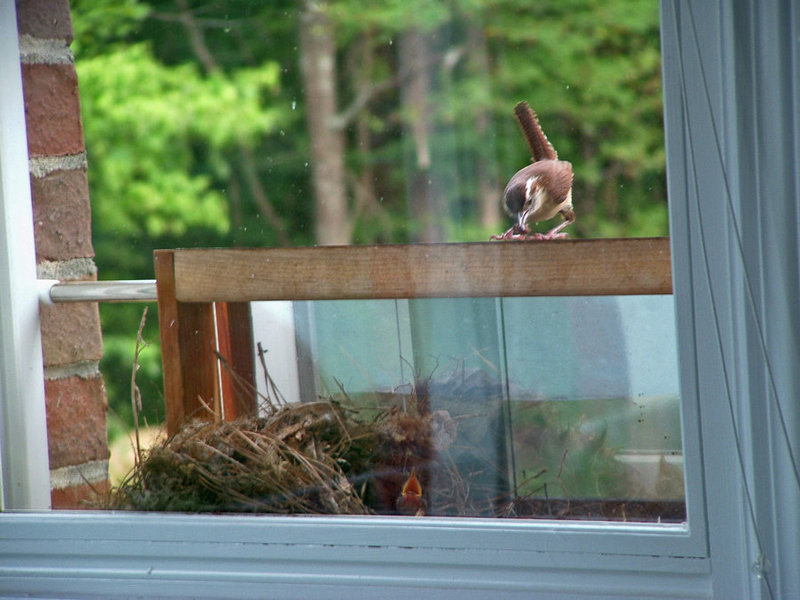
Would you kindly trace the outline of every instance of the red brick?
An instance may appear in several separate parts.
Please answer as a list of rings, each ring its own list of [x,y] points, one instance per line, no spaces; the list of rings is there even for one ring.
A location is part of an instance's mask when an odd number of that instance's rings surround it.
[[[50,468],[54,469],[70,465],[77,465],[93,460],[105,460],[109,457],[106,423],[107,404],[105,388],[102,375],[85,379],[75,376],[67,378],[45,381],[45,386]]]
[[[80,153],[85,150],[80,112],[77,75],[73,64],[22,64],[23,84],[29,151],[30,157],[49,156],[60,156]]]
[[[89,509],[102,507],[110,489],[110,484],[108,480],[90,484],[86,484],[60,489],[51,490],[51,501],[53,509]]]
[[[88,183],[85,169],[63,171],[59,170],[40,178],[32,178],[33,212],[37,262],[44,260],[55,261],[76,258],[92,258],[94,254],[91,237],[91,208],[89,197]]]
[[[44,363],[45,367],[61,366],[81,362],[101,360],[103,353],[102,338],[98,306],[94,303],[77,302],[40,307],[41,325]]]
[[[73,31],[70,12],[69,0],[16,0],[18,30],[20,35],[30,35],[37,38],[46,39],[57,39],[64,40],[67,44],[71,43],[73,36]]]

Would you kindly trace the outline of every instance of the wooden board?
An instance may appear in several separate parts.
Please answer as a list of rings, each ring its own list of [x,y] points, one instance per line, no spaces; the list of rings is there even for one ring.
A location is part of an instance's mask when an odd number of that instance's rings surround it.
[[[179,302],[392,298],[671,294],[670,241],[665,238],[641,238],[530,242],[492,242],[453,244],[434,244],[252,249],[184,249],[164,252],[174,252],[175,290]]]

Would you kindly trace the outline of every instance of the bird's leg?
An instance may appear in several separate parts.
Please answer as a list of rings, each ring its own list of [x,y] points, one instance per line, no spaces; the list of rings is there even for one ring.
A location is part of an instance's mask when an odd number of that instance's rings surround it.
[[[491,235],[490,240],[506,240],[513,239],[514,232],[514,228],[512,227],[502,234],[495,234]]]
[[[569,213],[566,213],[565,220],[560,224],[544,234],[539,233],[535,233],[530,236],[532,239],[543,240],[563,239],[567,237],[568,233],[560,231],[575,221],[574,213],[570,209]]]
[[[561,232],[560,230],[567,226],[570,223],[564,222],[546,233],[535,233],[527,237],[530,239],[541,240],[545,240],[564,239],[569,236],[567,232]]]

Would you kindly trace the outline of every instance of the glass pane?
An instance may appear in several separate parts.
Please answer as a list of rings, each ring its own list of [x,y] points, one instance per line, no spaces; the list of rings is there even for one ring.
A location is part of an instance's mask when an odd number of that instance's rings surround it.
[[[508,388],[511,410],[516,486],[526,510],[561,517],[636,520],[681,520],[685,517],[676,347],[672,296],[624,296],[521,299],[503,300]]]
[[[258,385],[261,397],[259,417],[226,423],[189,426],[151,453],[123,492],[120,507],[178,510],[431,515],[513,518],[547,518],[663,522],[685,520],[679,404],[672,296],[622,296],[616,297],[491,298],[253,303],[255,341],[260,344]]]
[[[593,2],[526,4],[369,3],[335,0],[318,3],[132,2],[128,9],[73,0],[71,8],[92,209],[92,238],[99,280],[153,278],[152,249],[183,247],[251,247],[483,241],[510,228],[513,221],[504,208],[504,188],[517,171],[530,165],[531,153],[512,110],[518,101],[528,101],[562,161],[571,161],[576,222],[564,230],[573,238],[662,236],[668,233],[662,131],[658,3],[600,5]],[[322,304],[283,306],[281,335],[264,335],[265,360],[280,392],[291,401],[412,389],[426,380],[437,394],[460,367],[467,386],[493,381],[501,388],[490,443],[481,446],[493,464],[506,463],[489,478],[508,490],[553,498],[578,493],[552,482],[540,490],[526,482],[536,465],[523,465],[516,451],[519,409],[539,393],[575,402],[586,391],[584,366],[571,371],[568,358],[584,365],[580,353],[560,355],[562,362],[536,374],[514,364],[516,300],[406,301],[347,305],[359,316],[341,336]],[[153,306],[142,337],[152,345],[133,360],[141,307],[105,303],[100,305],[105,351],[99,366],[110,406],[107,421],[111,485],[118,485],[134,463],[131,370],[142,395],[140,442],[163,439],[164,404],[157,318]],[[82,486],[89,468],[99,475],[89,483],[103,493],[106,449],[100,422],[92,456],[68,456],[50,464],[71,474],[69,489]],[[557,213],[527,226],[542,234],[564,221]],[[367,326],[393,311],[398,315],[391,333]],[[61,438],[51,434],[51,445],[71,445],[71,429]],[[524,340],[535,351],[542,338],[536,331]],[[576,378],[574,388],[558,388],[560,377]],[[557,322],[541,322],[536,327],[556,334]],[[620,441],[609,421],[609,444]],[[526,388],[532,396],[515,400],[513,394]],[[330,70],[315,73],[312,65],[330,65]],[[93,415],[99,422],[105,415],[101,405]],[[61,506],[81,506],[85,496]],[[476,418],[458,424],[464,433]]]

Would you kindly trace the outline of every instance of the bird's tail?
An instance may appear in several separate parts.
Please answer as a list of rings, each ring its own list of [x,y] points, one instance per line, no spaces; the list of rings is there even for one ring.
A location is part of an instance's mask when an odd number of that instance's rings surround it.
[[[521,101],[514,106],[514,111],[532,154],[532,161],[535,162],[542,160],[556,160],[558,156],[554,148],[545,135],[540,125],[536,114],[525,101]]]

